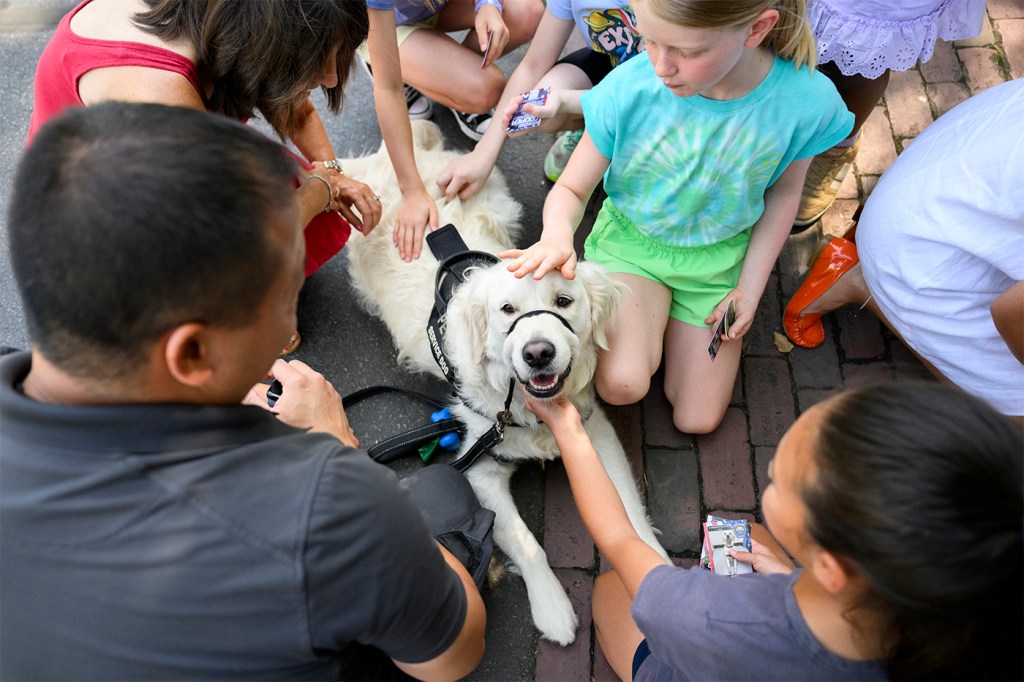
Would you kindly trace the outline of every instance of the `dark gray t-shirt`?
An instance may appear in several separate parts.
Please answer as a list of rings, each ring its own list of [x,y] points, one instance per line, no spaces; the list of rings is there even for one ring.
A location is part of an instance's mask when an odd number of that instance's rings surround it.
[[[248,406],[138,405],[119,407],[73,407],[36,403],[14,389],[30,367],[28,353],[0,358],[0,679],[344,678],[354,641],[375,646],[397,660],[420,663],[441,653],[455,640],[465,619],[465,593],[457,577],[446,565],[418,511],[391,471],[327,435],[306,433],[284,425],[264,410]]]
[[[720,576],[699,568],[683,569],[668,565],[655,568],[646,576],[632,604],[632,615],[646,638],[651,653],[638,670],[634,681],[660,680],[887,680],[885,661],[858,662],[849,661],[825,649],[811,633],[798,608],[792,588],[798,573],[769,575],[750,574],[733,577]]]

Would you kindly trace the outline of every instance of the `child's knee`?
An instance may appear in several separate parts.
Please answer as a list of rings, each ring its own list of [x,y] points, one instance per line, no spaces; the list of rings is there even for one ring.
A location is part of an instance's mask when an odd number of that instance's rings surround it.
[[[702,406],[698,408],[691,405],[679,405],[673,404],[673,422],[676,429],[682,432],[697,435],[710,433],[716,430],[724,418],[726,408],[718,409],[714,407]]]
[[[487,113],[496,107],[499,101],[506,82],[504,76],[499,68],[493,65],[477,74],[473,86],[456,95],[456,108],[467,113]]]
[[[632,376],[616,375],[612,373],[599,373],[595,378],[595,385],[598,395],[606,402],[612,405],[626,405],[635,403],[645,397],[650,387],[650,379],[639,376]]]
[[[514,3],[506,3],[505,20],[510,32],[509,41],[511,45],[519,45],[530,41],[534,35],[545,10],[545,4],[540,0],[520,0]]]

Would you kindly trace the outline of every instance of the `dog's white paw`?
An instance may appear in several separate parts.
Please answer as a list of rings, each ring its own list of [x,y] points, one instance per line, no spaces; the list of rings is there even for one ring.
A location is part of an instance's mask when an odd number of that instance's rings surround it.
[[[536,595],[530,594],[531,612],[535,625],[543,638],[566,647],[574,641],[578,624],[578,620],[571,603],[564,589],[555,577],[551,574],[552,585],[545,584]]]

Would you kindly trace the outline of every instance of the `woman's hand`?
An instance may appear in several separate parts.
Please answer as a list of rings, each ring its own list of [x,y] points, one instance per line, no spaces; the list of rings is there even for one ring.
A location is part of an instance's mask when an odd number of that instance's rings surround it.
[[[436,230],[438,221],[438,210],[433,200],[429,195],[424,187],[404,194],[396,217],[393,235],[394,243],[404,261],[409,262],[420,257],[426,229]]]
[[[382,209],[379,199],[372,188],[333,168],[325,167],[324,162],[318,161],[313,163],[314,170],[310,171],[327,179],[334,192],[334,200],[331,205],[332,210],[336,210],[349,222],[364,234],[369,234],[380,221]]]
[[[477,39],[482,51],[486,56],[481,65],[481,69],[485,69],[493,63],[495,59],[501,56],[510,39],[510,32],[503,20],[501,12],[495,5],[482,5],[475,15],[475,28]]]

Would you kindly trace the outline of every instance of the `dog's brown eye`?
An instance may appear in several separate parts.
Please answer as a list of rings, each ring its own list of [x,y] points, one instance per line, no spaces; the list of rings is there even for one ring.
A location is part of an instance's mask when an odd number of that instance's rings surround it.
[[[505,303],[500,310],[506,314],[510,314],[510,315],[515,313],[515,308],[509,303]]]
[[[573,299],[566,295],[559,295],[556,300],[556,304],[559,308],[563,308],[567,307],[573,303]]]

